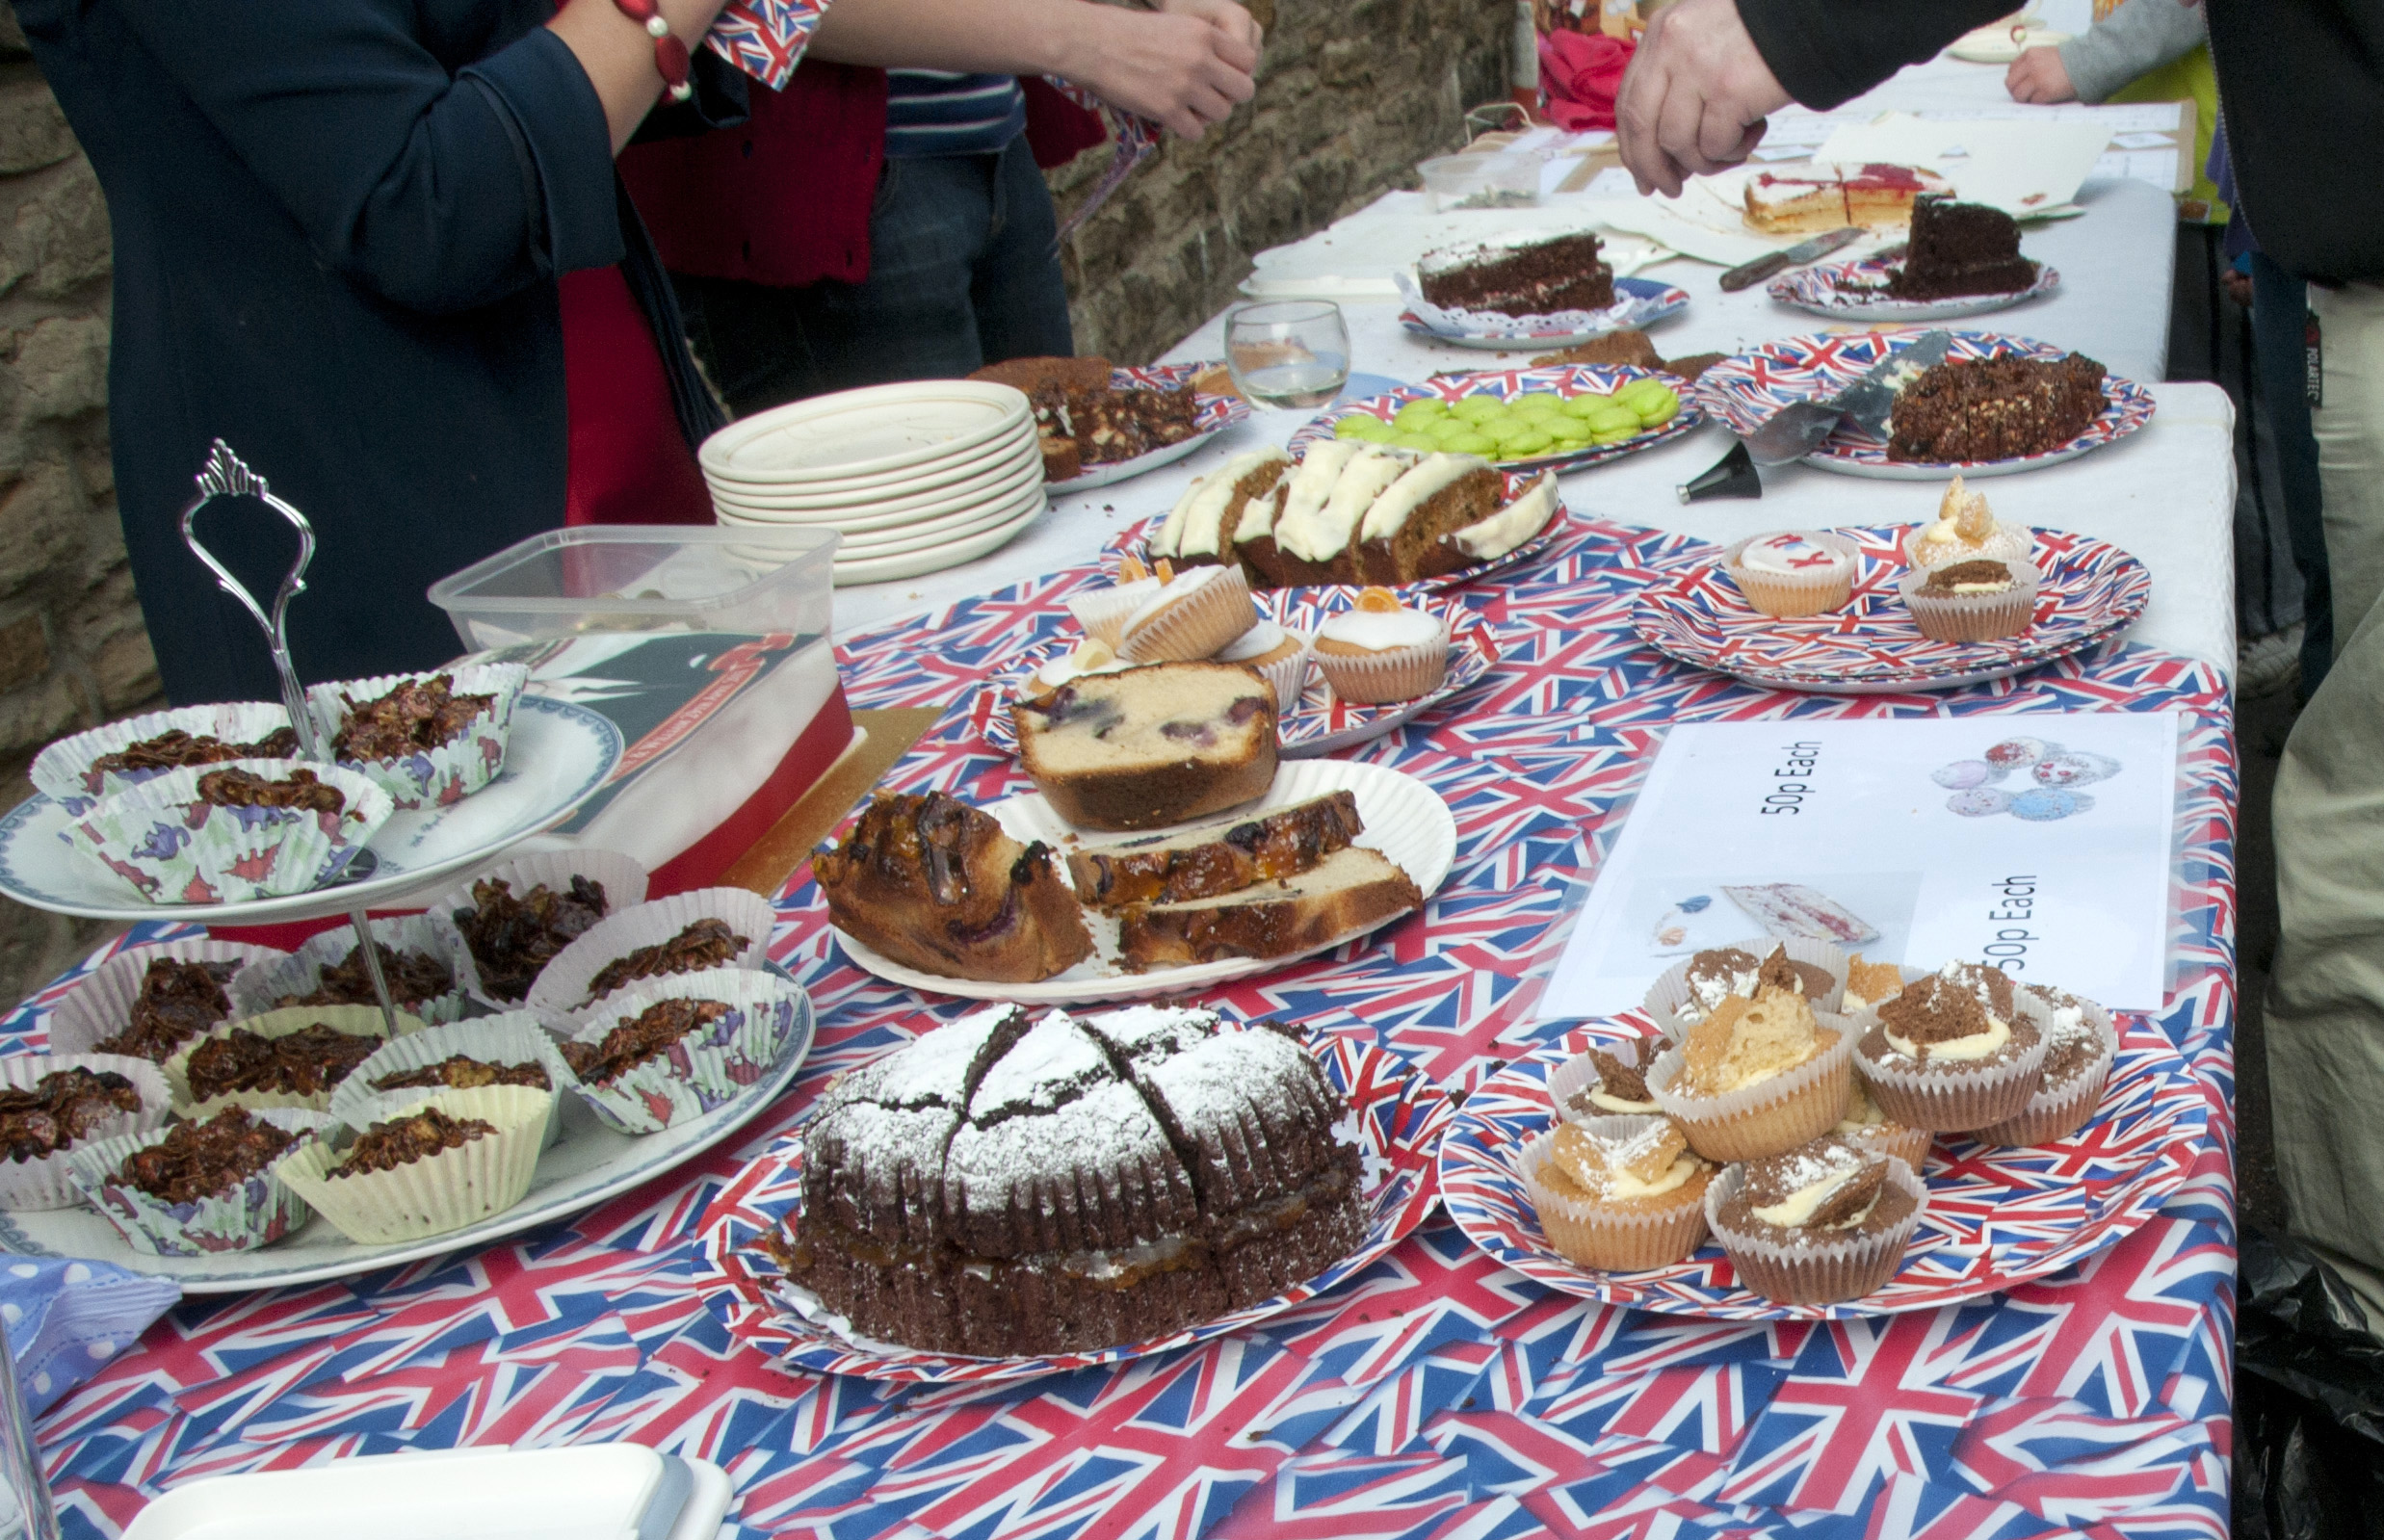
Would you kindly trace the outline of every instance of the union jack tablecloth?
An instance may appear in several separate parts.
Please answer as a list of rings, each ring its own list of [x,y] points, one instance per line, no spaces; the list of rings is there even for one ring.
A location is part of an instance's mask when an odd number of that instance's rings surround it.
[[[732,1147],[570,1223],[480,1252],[334,1284],[183,1305],[41,1421],[42,1454],[70,1534],[110,1534],[176,1479],[406,1449],[631,1439],[720,1461],[739,1485],[738,1537],[1097,1540],[1128,1536],[1675,1537],[2222,1536],[2226,1534],[2233,1266],[2233,739],[2225,683],[2204,665],[2114,643],[2020,679],[1943,696],[1832,698],[1769,693],[1685,668],[1636,643],[1630,599],[1651,574],[1715,554],[1686,538],[1593,523],[1535,566],[1461,595],[1503,652],[1491,679],[1449,708],[1357,753],[1429,780],[1456,810],[1458,863],[1428,910],[1353,948],[1219,993],[1230,1007],[1375,1034],[1450,1084],[1466,1085],[1558,1029],[1522,1020],[1622,800],[1666,724],[1690,719],[2182,709],[2182,960],[2163,1030],[2211,1097],[2214,1140],[2188,1185],[2153,1222],[2080,1269],[1942,1313],[1830,1323],[1727,1323],[1646,1315],[1553,1294],[1492,1263],[1436,1220],[1351,1283],[1248,1332],[1158,1358],[1024,1384],[919,1388],[785,1374],[735,1344],[689,1292],[687,1234],[722,1181],[791,1124],[826,1078],[962,1007],[926,1004],[842,962],[805,875],[781,896],[776,953],[819,1003],[821,1045],[797,1091]],[[888,779],[898,789],[946,788],[982,801],[1023,782],[968,726],[985,663],[1062,626],[1061,597],[1095,575],[1085,567],[855,639],[844,660],[853,704],[954,707]],[[69,975],[0,1028],[32,1047]]]

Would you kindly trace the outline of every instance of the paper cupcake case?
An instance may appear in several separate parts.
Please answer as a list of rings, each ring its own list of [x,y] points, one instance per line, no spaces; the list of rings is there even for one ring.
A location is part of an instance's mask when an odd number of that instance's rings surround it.
[[[1972,1136],[1982,1142],[2010,1146],[2030,1146],[2053,1143],[2072,1135],[2092,1117],[2101,1101],[2120,1046],[2115,1025],[2109,1013],[2097,1004],[2081,1000],[2084,1015],[2097,1039],[2100,1053],[2077,1080],[2062,1087],[2040,1087],[2018,1116],[1978,1131]]]
[[[69,1153],[69,1176],[80,1192],[136,1251],[156,1256],[199,1257],[262,1248],[301,1228],[309,1217],[306,1204],[269,1166],[223,1189],[190,1202],[171,1204],[118,1177],[125,1160],[135,1152],[162,1142],[171,1131],[160,1129],[144,1134],[120,1136]],[[255,1120],[311,1139],[332,1125],[328,1115],[293,1109],[275,1109],[252,1113]]]
[[[1721,1207],[1738,1191],[1744,1175],[1737,1166],[1725,1169],[1708,1188],[1704,1212],[1714,1237],[1731,1260],[1741,1285],[1780,1304],[1824,1304],[1859,1298],[1878,1291],[1895,1275],[1928,1202],[1926,1186],[1905,1162],[1890,1157],[1887,1181],[1915,1198],[1914,1211],[1899,1224],[1875,1234],[1804,1245],[1785,1245],[1752,1230],[1734,1229],[1719,1217]]]
[[[1587,1121],[1572,1116],[1566,1109],[1566,1101],[1576,1093],[1599,1083],[1598,1072],[1587,1052],[1584,1051],[1556,1065],[1549,1073],[1547,1086],[1551,1118],[1557,1121]],[[1631,1046],[1625,1042],[1599,1046],[1603,1052],[1615,1053]],[[1655,1112],[1611,1114],[1648,1116]]]
[[[2032,618],[2041,575],[2033,564],[2023,560],[2004,563],[2016,581],[2011,588],[1997,593],[1967,595],[1926,595],[1919,590],[1939,566],[1910,569],[1897,579],[1898,591],[1925,638],[1939,641],[1993,641],[2025,631]]]
[[[1542,1174],[1553,1159],[1554,1129],[1518,1148],[1517,1166],[1550,1244],[1570,1262],[1592,1270],[1619,1272],[1638,1271],[1670,1266],[1691,1255],[1707,1239],[1708,1225],[1704,1205],[1693,1198],[1645,1213],[1621,1210],[1604,1202],[1560,1196],[1544,1183]],[[1628,1136],[1653,1120],[1642,1116],[1618,1116],[1586,1121],[1583,1126],[1598,1132],[1610,1128]]]
[[[1240,666],[1255,671],[1273,689],[1278,708],[1278,719],[1289,716],[1297,706],[1306,684],[1312,663],[1312,638],[1300,633],[1287,632],[1288,636],[1301,643],[1297,652],[1269,664],[1243,661]]]
[[[399,953],[425,953],[449,965],[453,987],[434,998],[415,1003],[398,1003],[406,1012],[428,1024],[455,1021],[464,1014],[469,1000],[482,994],[477,967],[453,922],[435,911],[368,922],[371,938]],[[260,1015],[277,1009],[275,1002],[287,996],[310,994],[320,987],[324,971],[345,959],[358,945],[353,926],[344,925],[307,939],[295,953],[246,967],[228,985],[235,1017]]]
[[[287,713],[279,703],[235,702],[171,709],[144,715],[97,727],[55,742],[35,758],[29,774],[37,789],[64,804],[69,814],[78,814],[102,797],[128,790],[170,771],[161,770],[93,771],[93,761],[178,728],[194,737],[211,736],[228,743],[253,743],[289,723]]]
[[[110,957],[56,1005],[48,1025],[48,1044],[54,1053],[98,1052],[97,1043],[125,1031],[150,963],[157,960],[232,962],[245,966],[288,955],[274,949],[207,939],[192,938],[128,949]]]
[[[456,695],[492,694],[492,703],[449,743],[397,759],[363,761],[341,759],[339,765],[368,776],[390,796],[399,810],[449,805],[484,788],[502,771],[515,704],[528,680],[528,669],[519,664],[483,664],[310,686],[307,704],[327,753],[347,716],[347,700],[361,704],[385,696],[401,685],[450,674]]]
[[[0,1057],[0,1087],[27,1091],[47,1074],[74,1068],[119,1073],[132,1082],[141,1096],[141,1110],[112,1117],[65,1151],[29,1161],[0,1158],[0,1209],[37,1211],[75,1207],[82,1198],[69,1174],[68,1162],[75,1148],[130,1134],[141,1134],[164,1125],[171,1106],[169,1080],[150,1061],[130,1056],[102,1054],[53,1054]]]
[[[293,1108],[314,1111],[327,1111],[334,1087],[313,1095],[275,1091],[234,1091],[201,1101],[193,1099],[188,1078],[189,1059],[204,1042],[225,1038],[233,1029],[274,1038],[294,1034],[318,1022],[336,1031],[385,1042],[389,1036],[378,1006],[345,1005],[280,1009],[223,1023],[177,1053],[163,1068],[176,1115],[202,1120],[228,1106],[241,1105],[253,1111],[275,1108]],[[399,1036],[422,1030],[425,1023],[401,1011],[396,1017]]]
[[[1833,570],[1786,573],[1754,570],[1742,564],[1742,555],[1750,544],[1770,537],[1770,534],[1752,535],[1729,545],[1724,552],[1722,565],[1750,606],[1774,618],[1817,615],[1840,609],[1847,603],[1862,565],[1860,549],[1853,541],[1828,532],[1810,530],[1780,532],[1796,535],[1844,558],[1843,565]]]
[[[1839,1136],[1853,1144],[1901,1159],[1916,1172],[1924,1171],[1927,1153],[1935,1136],[1929,1130],[1912,1128],[1890,1122],[1841,1133]]]
[[[1247,630],[1257,617],[1244,574],[1238,566],[1214,565],[1187,570],[1216,573],[1172,601],[1123,639],[1117,650],[1120,659],[1130,664],[1208,659]]]
[[[1850,1099],[1855,1035],[1854,1023],[1834,1014],[1816,1009],[1818,1023],[1838,1032],[1837,1040],[1818,1056],[1795,1068],[1746,1087],[1706,1097],[1672,1089],[1685,1065],[1685,1051],[1677,1044],[1661,1055],[1647,1076],[1649,1088],[1663,1110],[1680,1124],[1692,1149],[1709,1161],[1737,1162],[1781,1153],[1829,1132],[1843,1119]]]
[[[547,1015],[572,1015],[589,1007],[588,986],[605,967],[640,949],[666,942],[698,919],[713,918],[727,922],[733,934],[746,937],[747,944],[729,966],[746,971],[765,968],[775,915],[768,901],[748,890],[730,886],[693,890],[620,910],[596,925],[552,958],[534,983],[524,1005]],[[639,980],[623,987],[633,989],[652,980]]]
[[[456,911],[477,911],[474,884],[490,880],[505,881],[516,899],[540,886],[566,893],[574,876],[585,876],[602,887],[606,901],[606,918],[644,903],[651,876],[642,865],[622,852],[600,849],[569,849],[538,852],[518,857],[477,874],[432,901],[425,912],[455,922]],[[501,1010],[515,1008],[524,1002],[501,1000],[491,993],[480,978],[475,961],[473,997]]]
[[[2038,1089],[2051,1016],[2032,995],[2015,993],[2015,1013],[2035,1027],[2039,1039],[2010,1059],[1948,1073],[1901,1067],[1901,1055],[1892,1053],[1877,1059],[1858,1051],[1857,1061],[1875,1104],[1888,1118],[1914,1128],[1926,1128],[1936,1133],[1968,1133],[2013,1119],[2023,1114]],[[1879,1017],[1870,1010],[1852,1021],[1858,1031],[1867,1032]]]
[[[149,902],[177,904],[237,902],[306,892],[334,881],[395,810],[390,796],[366,777],[347,769],[314,764],[303,767],[342,793],[347,804],[337,815],[290,809],[218,806],[196,799],[200,775],[235,767],[276,779],[287,775],[293,761],[243,760],[172,770],[96,802],[61,834],[80,854],[113,872],[125,888]]]
[[[661,1002],[683,999],[720,1001],[733,1008],[719,1021],[605,1082],[576,1080],[572,1085],[606,1126],[628,1135],[651,1134],[715,1110],[767,1076],[798,1031],[808,1003],[799,986],[773,973],[720,969],[654,980],[616,993],[576,1020],[570,1041],[597,1044],[614,1029]]]
[[[389,1041],[334,1088],[328,1105],[331,1115],[350,1129],[361,1129],[387,1118],[402,1108],[419,1104],[434,1087],[410,1087],[382,1091],[373,1088],[377,1078],[430,1066],[458,1055],[493,1064],[537,1063],[545,1071],[554,1094],[540,1147],[551,1147],[560,1136],[562,1100],[578,1083],[558,1051],[555,1038],[537,1013],[521,1010],[433,1026]]]
[[[384,1171],[337,1176],[327,1174],[346,1158],[351,1131],[343,1127],[286,1155],[274,1168],[277,1177],[350,1240],[361,1244],[389,1244],[446,1234],[511,1208],[525,1196],[533,1180],[554,1093],[526,1087],[495,1086],[432,1092],[392,1109],[393,1116],[430,1106],[456,1119],[480,1119],[493,1124],[497,1132]]]
[[[1828,972],[1836,984],[1825,996],[1809,1001],[1817,1011],[1837,1013],[1843,995],[1849,960],[1846,953],[1832,944],[1808,939],[1763,936],[1732,942],[1703,951],[1740,950],[1763,960],[1776,948],[1784,948],[1790,960],[1811,964]],[[1642,1005],[1667,1041],[1678,1042],[1692,1023],[1680,1013],[1691,1001],[1686,978],[1697,955],[1693,953],[1666,969],[1648,989]]]
[[[1433,613],[1438,625],[1437,635],[1429,640],[1377,651],[1347,654],[1313,647],[1310,660],[1339,699],[1361,704],[1378,704],[1415,699],[1438,688],[1448,670],[1448,651],[1451,629],[1446,614]]]

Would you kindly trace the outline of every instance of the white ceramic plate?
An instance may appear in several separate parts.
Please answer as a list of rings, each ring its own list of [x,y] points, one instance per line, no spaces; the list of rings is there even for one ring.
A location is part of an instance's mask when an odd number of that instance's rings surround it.
[[[540,1155],[529,1193],[513,1208],[454,1233],[413,1241],[368,1246],[349,1240],[318,1214],[293,1236],[265,1248],[196,1258],[151,1256],[135,1250],[110,1223],[90,1208],[0,1214],[0,1245],[14,1253],[101,1260],[145,1274],[172,1279],[188,1293],[231,1292],[339,1278],[483,1244],[579,1212],[669,1170],[720,1142],[769,1107],[798,1075],[813,1041],[815,1019],[806,995],[796,1032],[775,1070],[730,1102],[687,1124],[639,1137],[605,1129],[577,1095],[564,1095],[562,1138]]]
[[[1340,790],[1353,792],[1365,827],[1355,844],[1376,849],[1406,872],[1428,901],[1454,865],[1456,841],[1455,820],[1445,801],[1424,782],[1404,773],[1369,764],[1318,758],[1282,763],[1267,795],[1227,812],[1185,824],[1129,834],[1087,833],[1064,822],[1039,793],[1021,794],[985,807],[1011,837],[1070,850],[1198,828],[1226,828],[1265,812]],[[874,975],[928,993],[1034,1005],[1133,999],[1170,994],[1275,970],[1344,944],[1364,931],[1353,932],[1292,956],[1265,959],[1249,957],[1129,974],[1114,961],[1115,923],[1088,910],[1086,917],[1100,952],[1059,976],[1035,983],[980,982],[926,974],[890,960],[836,929],[836,941],[850,958]]]
[[[516,706],[504,770],[488,787],[449,807],[397,813],[368,842],[374,869],[354,881],[293,896],[214,905],[154,904],[141,901],[59,836],[71,821],[61,805],[39,795],[0,820],[0,893],[34,907],[86,917],[119,921],[170,920],[227,926],[301,920],[342,914],[463,870],[564,819],[606,782],[625,749],[620,732],[608,718],[575,705],[525,693]]]
[[[1048,502],[1037,490],[1017,518],[978,535],[939,542],[922,550],[902,554],[834,561],[833,584],[842,587],[904,579],[942,570],[977,559],[1000,548],[1033,523],[1044,511]]]
[[[993,506],[1009,503],[1042,482],[1040,455],[1001,467],[999,472],[905,504],[827,510],[784,510],[715,494],[715,510],[752,524],[795,524],[812,528],[832,528],[846,535],[849,541],[875,535],[881,537],[916,533],[930,523],[974,513]]]
[[[792,403],[734,423],[705,441],[698,456],[705,470],[738,480],[795,483],[860,477],[940,461],[999,438],[1031,417],[1025,394],[1007,385],[962,380],[928,380],[866,387]]]
[[[1024,466],[1041,467],[1040,446],[1029,421],[1014,436],[1004,437],[956,457],[868,481],[865,484],[830,492],[818,492],[814,483],[752,483],[719,477],[706,478],[716,501],[734,504],[783,518],[833,523],[845,516],[873,516],[879,511],[937,502],[1013,476]]]
[[[838,549],[836,561],[842,562],[898,556],[930,549],[1009,525],[1045,506],[1045,493],[1038,480],[998,501],[969,511],[905,529],[892,530],[870,535],[848,536]]]
[[[1125,460],[1094,466],[1064,482],[1051,483],[1050,490],[1055,493],[1082,492],[1117,483],[1182,459],[1206,443],[1230,423],[1220,423],[1215,427],[1196,432],[1187,439]]]

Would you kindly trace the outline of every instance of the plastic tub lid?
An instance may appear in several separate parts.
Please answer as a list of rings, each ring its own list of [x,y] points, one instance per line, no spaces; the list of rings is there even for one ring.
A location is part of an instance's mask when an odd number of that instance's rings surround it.
[[[825,578],[840,539],[835,531],[789,526],[752,527],[601,525],[556,530],[520,542],[432,584],[428,598],[452,613],[477,613],[499,609],[517,614],[579,615],[599,607],[608,614],[664,619],[741,606],[803,574],[789,567],[815,568]]]

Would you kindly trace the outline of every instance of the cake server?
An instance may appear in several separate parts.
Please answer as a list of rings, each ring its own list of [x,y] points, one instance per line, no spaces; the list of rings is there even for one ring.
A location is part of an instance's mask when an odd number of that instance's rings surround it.
[[[1885,427],[1898,388],[1920,372],[1944,361],[1952,340],[1952,332],[1938,328],[1922,335],[1906,347],[1888,354],[1853,382],[1829,398],[1795,403],[1773,414],[1744,438],[1757,465],[1780,464],[1798,459],[1818,447],[1843,422],[1875,434]]]
[[[1726,271],[1719,278],[1719,287],[1725,292],[1736,292],[1759,283],[1791,267],[1803,265],[1841,248],[1865,235],[1868,231],[1858,226],[1847,226],[1816,236],[1793,246]]]

